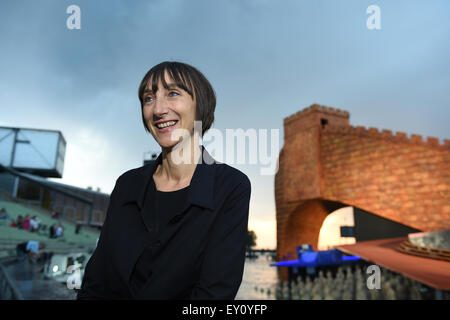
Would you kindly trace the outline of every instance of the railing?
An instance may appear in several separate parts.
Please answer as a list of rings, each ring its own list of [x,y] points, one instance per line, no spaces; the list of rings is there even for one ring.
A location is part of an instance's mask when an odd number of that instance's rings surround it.
[[[4,264],[12,260],[9,258],[0,260],[0,299],[3,300],[24,300],[24,299],[21,293],[13,279],[9,275],[6,270]]]

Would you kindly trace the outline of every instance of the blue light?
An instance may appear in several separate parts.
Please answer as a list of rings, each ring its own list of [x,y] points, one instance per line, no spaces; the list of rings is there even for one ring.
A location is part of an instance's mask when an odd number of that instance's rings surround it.
[[[342,260],[345,261],[359,260],[362,259],[358,256],[342,256]]]
[[[303,252],[301,255],[301,260],[305,263],[312,263],[316,260],[318,256],[318,252]]]
[[[285,267],[316,267],[329,265],[338,265],[348,263],[352,261],[356,261],[362,259],[358,256],[341,256],[340,259],[335,257],[334,259],[329,259],[327,260],[322,258],[320,261],[318,258],[321,255],[316,252],[309,252],[306,254],[303,252],[300,260],[293,260],[281,261],[270,264],[270,266]]]

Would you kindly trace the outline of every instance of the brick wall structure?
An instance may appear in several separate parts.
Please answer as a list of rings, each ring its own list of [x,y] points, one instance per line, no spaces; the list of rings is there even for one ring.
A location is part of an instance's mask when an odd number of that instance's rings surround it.
[[[441,145],[438,138],[428,137],[425,141],[420,135],[412,134],[410,138],[405,133],[358,126],[351,126],[349,122],[350,114],[344,111],[315,104],[284,119],[284,145],[279,156],[279,169],[275,178],[275,190],[277,229],[277,261],[296,258],[296,246],[307,242],[317,250],[319,232],[326,215],[342,206],[353,206],[399,223],[424,231],[450,229],[450,140],[445,139]],[[283,280],[287,279],[287,268],[279,268],[280,275]]]

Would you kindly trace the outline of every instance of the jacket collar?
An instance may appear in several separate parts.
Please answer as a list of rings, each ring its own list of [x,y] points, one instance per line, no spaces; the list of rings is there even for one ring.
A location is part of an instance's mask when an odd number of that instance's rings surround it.
[[[201,145],[202,156],[201,163],[198,163],[196,167],[190,183],[190,187],[188,193],[188,202],[199,206],[213,210],[214,208],[214,187],[215,171],[216,165],[220,163],[211,156],[203,145]],[[148,164],[137,169],[137,174],[133,179],[132,183],[125,191],[121,203],[135,202],[141,211],[143,209],[147,188],[154,185],[153,175],[158,165],[162,163],[162,151],[156,159]]]

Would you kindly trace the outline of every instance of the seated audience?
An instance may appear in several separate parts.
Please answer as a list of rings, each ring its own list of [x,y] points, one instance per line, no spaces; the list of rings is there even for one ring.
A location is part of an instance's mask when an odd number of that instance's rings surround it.
[[[26,255],[31,258],[34,258],[39,259],[41,255],[40,250],[44,249],[45,248],[45,244],[38,241],[36,241],[31,240],[25,242],[19,243],[16,247],[17,256],[20,258]]]

